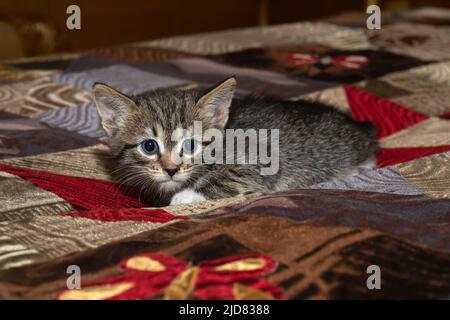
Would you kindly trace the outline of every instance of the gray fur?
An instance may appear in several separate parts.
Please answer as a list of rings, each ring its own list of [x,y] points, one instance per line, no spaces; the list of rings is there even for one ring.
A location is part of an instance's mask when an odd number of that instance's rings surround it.
[[[308,101],[283,101],[251,97],[240,99],[233,99],[226,124],[226,128],[257,129],[279,129],[280,159],[280,168],[277,174],[265,177],[260,174],[261,165],[209,165],[205,164],[193,165],[182,164],[179,172],[186,180],[169,190],[159,187],[153,176],[162,173],[160,159],[150,160],[141,155],[134,146],[140,143],[143,136],[148,135],[149,128],[156,132],[158,124],[166,133],[164,143],[169,148],[173,147],[171,136],[172,131],[179,127],[188,128],[197,120],[203,121],[203,128],[217,127],[212,118],[205,115],[204,107],[198,104],[199,100],[205,96],[205,92],[197,89],[184,90],[160,89],[130,98],[127,106],[114,106],[114,111],[120,119],[104,119],[101,112],[102,122],[108,134],[112,154],[116,157],[118,166],[116,172],[120,182],[137,186],[146,191],[149,197],[160,199],[159,204],[166,204],[174,194],[187,188],[192,189],[209,199],[213,199],[257,192],[264,193],[289,189],[306,187],[341,176],[375,157],[378,146],[376,141],[374,128],[368,123],[357,123],[348,116],[328,106]],[[104,110],[105,106],[100,101],[105,94],[96,89],[94,93],[99,111]],[[227,86],[226,90],[234,90],[234,87]],[[114,123],[120,123],[115,128]]]

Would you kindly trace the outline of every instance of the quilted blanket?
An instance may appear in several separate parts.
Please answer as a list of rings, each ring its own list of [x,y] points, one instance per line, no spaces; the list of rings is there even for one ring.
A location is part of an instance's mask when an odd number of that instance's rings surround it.
[[[450,294],[450,20],[441,14],[435,19],[419,19],[415,16],[399,15],[383,22],[382,29],[369,31],[354,21],[326,22],[307,22],[176,37],[69,54],[5,62],[0,65],[0,299],[301,299],[448,298]],[[309,99],[325,102],[352,116],[356,121],[371,121],[378,128],[380,147],[376,169],[362,169],[354,176],[315,185],[310,188],[280,193],[254,195],[159,208],[152,207],[151,201],[116,185],[109,174],[111,165],[106,142],[91,95],[94,82],[104,82],[128,94],[135,94],[161,87],[187,88],[211,85],[235,74],[238,81],[237,95],[259,94],[279,99]],[[81,289],[69,290],[71,270],[79,270]]]

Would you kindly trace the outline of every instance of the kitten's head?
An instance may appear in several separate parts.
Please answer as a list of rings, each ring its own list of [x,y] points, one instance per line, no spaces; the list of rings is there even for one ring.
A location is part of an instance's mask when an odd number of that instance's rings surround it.
[[[112,155],[117,158],[118,166],[115,173],[120,182],[140,188],[156,191],[162,195],[171,194],[192,183],[206,172],[207,166],[200,164],[190,164],[185,161],[179,162],[187,157],[197,156],[201,149],[201,137],[195,137],[192,128],[195,121],[202,121],[203,130],[210,128],[224,129],[228,120],[229,110],[237,81],[233,77],[226,80],[205,93],[196,90],[160,89],[133,97],[129,97],[103,84],[95,84],[93,94],[102,125],[108,136]]]

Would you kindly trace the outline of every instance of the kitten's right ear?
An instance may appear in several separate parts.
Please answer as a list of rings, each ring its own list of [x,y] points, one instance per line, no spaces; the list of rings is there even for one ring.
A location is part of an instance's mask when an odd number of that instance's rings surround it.
[[[121,126],[124,122],[128,114],[136,108],[136,104],[131,99],[112,88],[104,84],[96,83],[93,89],[93,96],[101,121],[103,127],[109,136],[111,136],[114,130]]]
[[[236,81],[235,77],[230,77],[221,83],[201,97],[197,103],[197,105],[201,108],[202,112],[204,118],[208,119],[212,124],[219,128],[224,128],[228,120],[229,114],[229,109],[231,105],[234,93],[236,86]]]

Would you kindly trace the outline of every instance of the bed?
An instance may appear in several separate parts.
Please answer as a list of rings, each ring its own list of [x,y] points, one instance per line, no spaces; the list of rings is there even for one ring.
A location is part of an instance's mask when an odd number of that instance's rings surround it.
[[[439,13],[435,19],[421,18],[420,12],[384,20],[381,30],[367,30],[349,17],[331,22],[305,22],[175,37],[87,51],[6,62],[0,65],[0,299],[342,299],[449,298],[450,292],[450,17]],[[310,99],[330,104],[359,121],[370,121],[377,127],[380,146],[376,169],[362,169],[354,176],[315,185],[310,188],[279,193],[253,195],[157,208],[137,194],[117,187],[109,173],[110,159],[106,142],[91,95],[92,84],[102,81],[130,95],[161,87],[177,87],[181,90],[212,85],[234,74],[238,81],[237,95],[259,94],[279,99]],[[69,290],[67,286],[72,269],[81,272],[81,290]]]

